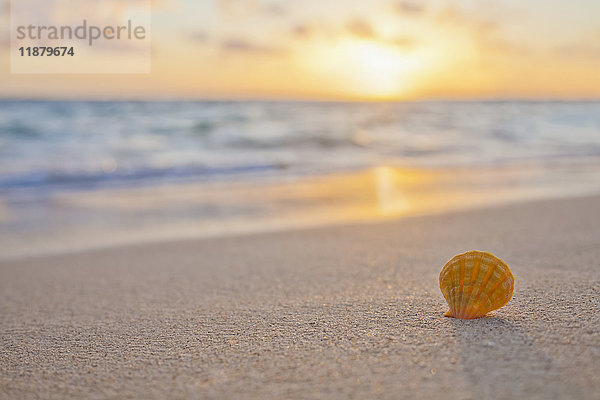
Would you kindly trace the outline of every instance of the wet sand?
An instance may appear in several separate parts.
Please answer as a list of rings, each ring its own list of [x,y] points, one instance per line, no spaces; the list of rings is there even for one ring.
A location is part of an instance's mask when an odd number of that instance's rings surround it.
[[[598,399],[600,393],[600,196],[575,199],[540,201],[451,214],[307,230],[130,246],[0,262],[0,398],[94,399],[115,398],[257,398],[357,398],[554,399]],[[508,305],[482,319],[465,321],[442,317],[447,308],[437,285],[438,272],[454,254],[471,249],[489,250],[508,262],[516,278],[516,292]]]

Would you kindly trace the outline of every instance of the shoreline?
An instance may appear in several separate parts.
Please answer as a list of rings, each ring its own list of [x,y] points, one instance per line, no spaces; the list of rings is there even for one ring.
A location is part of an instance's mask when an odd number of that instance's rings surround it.
[[[184,183],[152,187],[107,189],[94,191],[57,192],[49,196],[17,198],[0,198],[0,258],[5,260],[135,244],[218,237],[232,237],[264,232],[282,232],[328,226],[342,226],[346,224],[395,220],[415,216],[434,215],[549,199],[586,197],[600,193],[600,186],[596,185],[597,167],[590,165],[580,171],[578,179],[569,179],[573,172],[567,166],[556,166],[550,171],[541,166],[507,166],[479,170],[465,169],[444,170],[404,168],[387,166],[270,182],[238,182]]]
[[[559,201],[580,200],[600,198],[600,194],[592,193],[572,196],[564,195],[563,196],[510,200],[473,206],[469,208],[458,208],[446,210],[433,211],[394,217],[385,217],[350,220],[330,221],[326,223],[313,223],[290,225],[268,224],[259,228],[243,224],[239,226],[233,226],[232,232],[208,232],[203,234],[194,229],[185,232],[189,227],[174,227],[172,231],[165,232],[163,237],[154,233],[149,234],[146,238],[142,234],[144,230],[124,231],[109,240],[103,240],[104,236],[98,237],[95,241],[91,241],[87,237],[81,244],[73,243],[63,246],[54,244],[51,248],[38,250],[33,252],[23,251],[11,254],[6,252],[0,255],[0,263],[76,254],[84,254],[90,252],[98,252],[139,247],[174,244],[180,242],[203,241],[237,239],[248,237],[273,234],[288,234],[308,232],[315,230],[332,229],[338,228],[340,229],[381,224],[400,223],[406,220],[434,217],[454,216],[473,212],[492,211],[507,207]]]

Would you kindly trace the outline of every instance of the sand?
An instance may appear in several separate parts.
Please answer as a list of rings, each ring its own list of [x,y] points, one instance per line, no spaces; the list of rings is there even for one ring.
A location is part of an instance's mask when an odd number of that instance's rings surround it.
[[[600,399],[600,197],[590,197],[509,205],[482,210],[377,223],[216,239],[193,240],[123,247],[2,262],[0,266],[0,398],[88,399],[135,398],[282,399],[346,398],[411,399],[415,398],[490,399]],[[508,305],[482,319],[466,321],[442,317],[447,309],[436,282],[442,265],[456,253],[475,248],[494,252],[510,264],[517,281],[515,295]]]

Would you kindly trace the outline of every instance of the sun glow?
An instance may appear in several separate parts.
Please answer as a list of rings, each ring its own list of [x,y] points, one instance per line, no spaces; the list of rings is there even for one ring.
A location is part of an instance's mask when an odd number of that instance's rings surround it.
[[[419,67],[423,62],[417,54],[404,51],[396,46],[374,41],[347,38],[334,44],[329,44],[325,46],[316,46],[310,49],[310,57],[304,58],[310,62],[309,68],[318,74],[328,76],[331,84],[336,84],[341,92],[352,97],[379,99],[404,98],[410,96]]]

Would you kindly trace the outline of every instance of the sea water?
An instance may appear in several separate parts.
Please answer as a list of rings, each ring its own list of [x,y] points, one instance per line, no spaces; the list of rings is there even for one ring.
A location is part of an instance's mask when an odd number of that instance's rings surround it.
[[[600,101],[506,101],[359,103],[236,101],[93,102],[73,101],[0,101],[0,247],[6,255],[19,246],[19,253],[33,252],[53,237],[67,246],[70,239],[60,237],[63,231],[74,237],[112,236],[117,243],[125,238],[158,238],[157,233],[169,231],[171,238],[187,230],[195,235],[259,230],[266,225],[284,227],[308,220],[325,223],[335,210],[346,210],[337,220],[346,221],[379,213],[394,216],[436,209],[440,197],[461,199],[481,195],[480,205],[493,198],[514,199],[600,193]],[[408,201],[416,192],[422,203]],[[378,211],[357,212],[367,209],[374,203]]]

